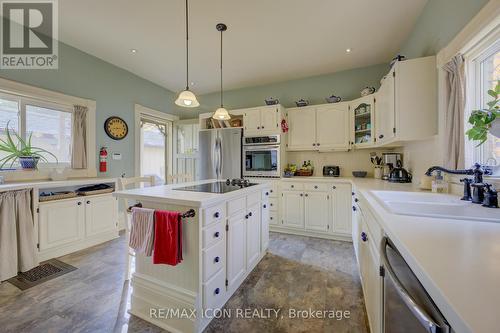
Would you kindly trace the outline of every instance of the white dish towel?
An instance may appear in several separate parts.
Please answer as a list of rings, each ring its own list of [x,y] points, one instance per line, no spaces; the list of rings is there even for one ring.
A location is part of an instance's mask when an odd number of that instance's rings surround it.
[[[132,215],[130,237],[129,246],[134,249],[137,253],[141,253],[147,256],[151,256],[153,251],[154,231],[154,210],[145,208],[134,207],[132,210]]]
[[[20,272],[24,272],[36,267],[39,263],[35,242],[34,225],[31,204],[31,190],[20,190],[0,193],[0,282],[15,276]]]

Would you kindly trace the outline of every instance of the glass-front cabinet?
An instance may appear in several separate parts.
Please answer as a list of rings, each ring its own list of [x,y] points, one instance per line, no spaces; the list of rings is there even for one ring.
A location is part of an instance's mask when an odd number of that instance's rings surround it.
[[[375,141],[374,123],[375,107],[375,94],[365,96],[355,100],[350,103],[349,109],[351,113],[351,140],[354,147],[358,148],[369,147],[373,145]]]

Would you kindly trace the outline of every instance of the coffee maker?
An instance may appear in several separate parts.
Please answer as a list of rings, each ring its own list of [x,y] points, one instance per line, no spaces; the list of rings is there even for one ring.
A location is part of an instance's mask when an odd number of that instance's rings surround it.
[[[403,158],[401,153],[383,153],[382,156],[383,170],[383,174],[382,179],[384,180],[388,180],[390,176],[390,174],[393,168],[397,166],[398,160],[402,163],[403,159]]]

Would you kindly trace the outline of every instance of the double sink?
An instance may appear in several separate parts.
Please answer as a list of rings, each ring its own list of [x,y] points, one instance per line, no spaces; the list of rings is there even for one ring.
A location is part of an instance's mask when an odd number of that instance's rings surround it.
[[[459,197],[447,194],[426,193],[395,191],[370,191],[374,196],[385,209],[391,214],[449,219],[489,222],[495,222],[500,223],[500,209],[482,207],[481,205],[472,203],[468,201],[462,201]]]

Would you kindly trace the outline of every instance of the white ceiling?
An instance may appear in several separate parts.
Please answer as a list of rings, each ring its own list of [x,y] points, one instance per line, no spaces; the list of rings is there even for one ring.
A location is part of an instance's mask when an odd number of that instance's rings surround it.
[[[190,0],[190,81],[194,82],[193,90],[197,93],[207,93],[219,90],[219,34],[215,28],[216,23],[223,22],[229,26],[224,36],[224,72],[225,90],[252,86],[334,72],[347,69],[388,62],[396,54],[413,27],[427,0],[209,0]],[[179,91],[185,86],[185,55],[184,0],[65,0],[59,1],[60,21],[60,39],[70,45],[125,69],[172,91]],[[135,55],[129,51],[133,48],[138,50]],[[353,49],[349,55],[344,51],[348,48]]]

